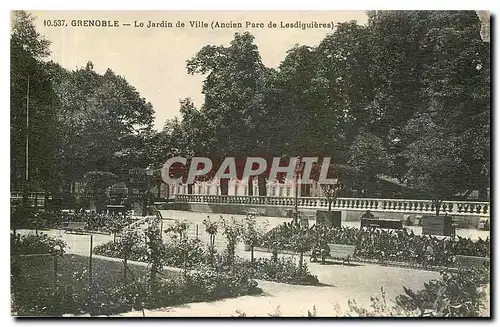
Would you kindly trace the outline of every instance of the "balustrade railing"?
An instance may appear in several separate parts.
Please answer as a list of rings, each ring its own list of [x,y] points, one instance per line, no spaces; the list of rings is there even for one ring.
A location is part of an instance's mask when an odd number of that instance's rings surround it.
[[[435,203],[431,200],[386,199],[364,198],[337,198],[332,204],[332,209],[351,210],[356,210],[363,211],[368,210],[375,211],[396,212],[419,213],[431,214],[435,213]],[[251,205],[262,205],[292,207],[295,206],[295,198],[291,197],[261,196],[243,196],[221,195],[208,195],[178,194],[174,196],[176,202],[189,203],[205,203],[228,204]],[[468,215],[489,216],[490,212],[490,204],[487,202],[469,201],[443,201],[440,205],[440,213],[447,213],[455,215]],[[323,197],[299,197],[297,200],[297,206],[301,208],[314,208],[323,209],[328,208],[328,200]]]

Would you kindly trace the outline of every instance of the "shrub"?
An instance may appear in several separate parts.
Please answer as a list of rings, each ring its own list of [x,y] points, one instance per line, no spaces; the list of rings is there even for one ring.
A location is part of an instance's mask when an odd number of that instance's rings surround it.
[[[228,259],[230,260],[230,264],[234,260],[235,254],[235,249],[243,234],[245,229],[245,227],[242,221],[233,217],[232,216],[229,220],[225,219],[221,215],[221,224],[223,228],[223,235],[226,236],[227,242],[227,247]]]
[[[129,243],[125,239],[120,239],[115,242],[111,241],[95,246],[93,250],[93,253],[100,255],[117,258],[125,259],[125,255],[124,246]],[[137,244],[133,244],[130,248],[128,253],[127,260],[146,262],[148,261],[148,250],[144,243],[138,242]]]
[[[179,240],[174,239],[164,243],[165,253],[165,264],[169,266],[178,267],[184,267],[185,259],[189,267],[197,265],[204,261],[205,252],[203,244],[199,239]]]
[[[41,254],[62,254],[66,250],[67,244],[62,239],[51,237],[46,234],[41,233],[37,235],[35,234],[31,234],[23,235],[11,233],[11,255],[18,255]]]
[[[219,298],[234,297],[249,294],[256,294],[261,292],[254,280],[250,278],[249,271],[242,269],[217,269],[208,265],[202,265],[196,270],[188,273],[186,284],[186,294],[194,301],[214,300]]]
[[[252,270],[255,278],[289,284],[312,285],[318,285],[319,283],[317,276],[311,274],[306,264],[303,264],[301,270],[295,260],[291,258],[278,258],[278,260],[266,258],[260,258],[254,261],[254,265],[247,264],[247,269]]]
[[[173,239],[166,242],[161,245],[162,263],[168,266],[183,268],[186,256],[188,266],[191,267],[205,261],[205,250],[202,242],[197,239],[181,240]],[[124,251],[123,253],[124,242],[121,238],[115,242],[111,241],[94,247],[94,253],[100,255],[124,259]],[[127,260],[144,262],[148,262],[150,253],[147,246],[142,242],[139,241],[131,247],[130,253]]]

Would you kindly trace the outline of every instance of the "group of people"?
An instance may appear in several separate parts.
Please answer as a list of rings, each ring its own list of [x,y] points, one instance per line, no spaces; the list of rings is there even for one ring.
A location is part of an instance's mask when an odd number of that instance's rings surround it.
[[[364,214],[361,217],[361,219],[379,219],[375,217],[370,211],[371,210],[366,210]]]

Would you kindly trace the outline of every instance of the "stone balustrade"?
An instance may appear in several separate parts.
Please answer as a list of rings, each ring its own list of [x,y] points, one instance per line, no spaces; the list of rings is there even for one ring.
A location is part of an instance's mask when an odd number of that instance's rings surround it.
[[[378,211],[425,214],[431,214],[435,213],[435,206],[432,200],[385,199],[363,198],[337,198],[332,205],[332,210],[353,210],[364,211],[368,210],[376,212]],[[295,198],[289,197],[257,196],[208,195],[184,194],[178,194],[174,196],[176,202],[185,203],[204,203],[225,204],[248,205],[263,205],[270,206],[295,207]],[[442,201],[440,211],[441,214],[447,213],[451,215],[466,215],[489,216],[490,212],[490,206],[489,202],[466,201]],[[297,206],[300,208],[316,209],[328,209],[328,202],[325,197],[299,197]]]

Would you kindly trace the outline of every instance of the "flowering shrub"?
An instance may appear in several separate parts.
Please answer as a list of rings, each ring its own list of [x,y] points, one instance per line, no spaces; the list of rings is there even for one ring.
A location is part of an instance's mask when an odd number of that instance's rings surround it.
[[[218,231],[218,226],[217,222],[213,222],[211,221],[209,216],[207,216],[207,218],[203,220],[203,224],[205,227],[206,232],[209,234],[210,244],[209,243],[210,248],[213,248],[215,244],[215,237]]]
[[[185,234],[190,225],[189,221],[184,220],[180,221],[181,220],[176,220],[173,225],[167,227],[164,231],[166,233],[173,233],[179,236],[179,239],[183,239],[185,236]]]
[[[249,246],[251,253],[251,262],[254,258],[254,247],[259,245],[262,241],[268,229],[268,220],[261,224],[258,224],[255,215],[250,214],[245,217],[244,222],[244,227],[242,237],[245,245]]]
[[[226,236],[227,242],[227,247],[228,259],[230,260],[230,264],[234,260],[235,254],[235,250],[236,246],[240,240],[244,232],[245,227],[242,221],[233,217],[229,219],[224,219],[221,215],[221,224],[223,228],[223,235]]]

